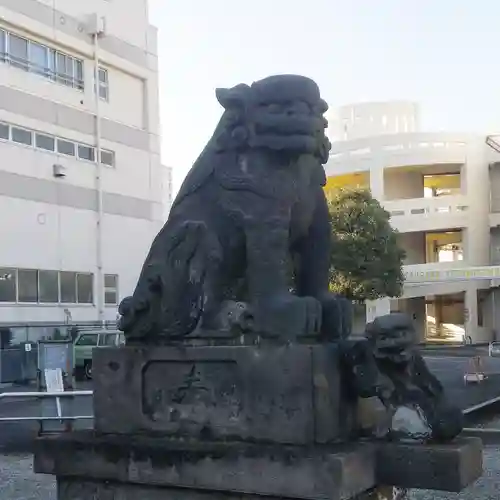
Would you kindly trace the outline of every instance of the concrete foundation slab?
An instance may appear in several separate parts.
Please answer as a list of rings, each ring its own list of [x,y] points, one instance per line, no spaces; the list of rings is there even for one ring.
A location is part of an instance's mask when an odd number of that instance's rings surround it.
[[[381,444],[377,450],[377,462],[376,475],[378,483],[388,485],[409,488],[428,489],[455,492],[459,492],[482,476],[482,441],[477,438],[461,437],[450,444],[430,444],[424,446],[420,444],[389,443]]]
[[[482,472],[482,445],[478,438],[461,438],[452,443],[444,445],[430,445],[363,442],[341,445],[307,447],[275,445],[255,445],[243,443],[198,443],[193,441],[151,437],[101,436],[88,430],[64,435],[42,437],[37,441],[35,455],[35,472],[56,475],[59,483],[73,492],[81,488],[85,491],[97,491],[99,496],[79,496],[75,493],[61,495],[60,500],[127,498],[127,496],[105,496],[107,491],[133,491],[145,500],[158,498],[157,490],[163,490],[165,495],[174,494],[178,488],[209,491],[219,496],[223,491],[230,495],[241,494],[310,499],[349,499],[377,485],[385,485],[452,491],[460,491],[480,477]]]
[[[123,491],[126,487],[145,498],[157,499],[156,492],[147,497],[146,492],[162,489],[165,495],[177,488],[187,488],[232,494],[240,493],[290,498],[325,499],[346,499],[375,486],[375,446],[368,443],[315,448],[253,445],[238,443],[201,444],[150,437],[97,436],[90,432],[82,431],[60,436],[41,437],[37,442],[35,454],[35,472],[56,475],[60,484],[74,492],[81,486],[86,491],[95,487],[101,496],[78,496],[74,493],[63,495],[59,499],[109,498],[103,495],[105,490]],[[85,478],[78,487],[76,478]]]

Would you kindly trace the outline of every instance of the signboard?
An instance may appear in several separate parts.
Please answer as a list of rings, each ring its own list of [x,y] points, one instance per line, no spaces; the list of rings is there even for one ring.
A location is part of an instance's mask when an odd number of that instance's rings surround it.
[[[64,386],[63,382],[62,371],[59,367],[55,369],[45,369],[44,372],[45,379],[47,392],[64,392]]]
[[[46,340],[38,342],[38,366],[42,376],[41,385],[46,387],[48,383],[45,379],[45,374],[47,370],[59,370],[69,376],[72,374],[73,366],[73,356],[74,350],[72,342],[68,340],[60,341],[51,341]]]
[[[406,283],[422,283],[429,282],[452,281],[495,279],[500,278],[500,266],[485,266],[483,267],[467,267],[454,269],[442,270],[414,271],[404,272]]]

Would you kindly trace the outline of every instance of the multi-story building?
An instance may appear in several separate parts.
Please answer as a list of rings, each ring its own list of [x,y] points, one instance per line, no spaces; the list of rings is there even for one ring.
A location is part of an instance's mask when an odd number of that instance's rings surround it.
[[[345,186],[366,186],[391,215],[391,223],[400,233],[400,243],[407,253],[404,271],[406,278],[403,295],[398,299],[382,299],[366,304],[367,320],[392,310],[406,311],[412,315],[422,339],[433,336],[443,339],[482,342],[493,340],[500,329],[499,296],[497,291],[500,280],[500,154],[487,144],[487,137],[480,135],[448,133],[426,133],[420,131],[418,106],[408,102],[358,104],[343,107],[329,117],[333,146],[330,159],[326,167],[328,179],[327,190]]]
[[[79,321],[116,319],[118,300],[132,291],[148,248],[165,217],[164,200],[169,200],[169,171],[160,162],[157,31],[148,22],[147,0],[129,0],[125,3],[103,0],[0,0],[0,324],[42,321]]]

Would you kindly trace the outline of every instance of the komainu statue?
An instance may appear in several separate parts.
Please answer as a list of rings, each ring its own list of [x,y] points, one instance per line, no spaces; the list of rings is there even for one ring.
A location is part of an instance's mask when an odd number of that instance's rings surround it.
[[[218,89],[215,95],[225,110],[214,134],[188,174],[173,205],[168,220],[153,242],[132,297],[125,298],[120,306],[120,328],[124,331],[129,344],[154,344],[185,336],[197,329],[208,331],[218,329],[221,305],[229,301],[248,304],[253,332],[291,340],[302,335],[316,334],[326,340],[346,337],[351,329],[350,306],[347,301],[330,293],[328,287],[331,241],[328,210],[323,190],[326,180],[323,164],[328,160],[330,144],[325,134],[327,104],[321,98],[317,85],[311,79],[294,75],[279,75],[257,81],[250,86],[242,84],[230,89]]]
[[[456,437],[463,430],[463,414],[459,407],[448,400],[443,386],[434,374],[430,371],[418,349],[417,336],[412,320],[408,315],[401,313],[392,313],[377,318],[366,326],[366,342],[344,342],[345,361],[348,367],[349,375],[347,379],[353,392],[362,398],[377,397],[387,409],[388,418],[386,432],[388,438],[400,441],[428,441],[447,442]]]

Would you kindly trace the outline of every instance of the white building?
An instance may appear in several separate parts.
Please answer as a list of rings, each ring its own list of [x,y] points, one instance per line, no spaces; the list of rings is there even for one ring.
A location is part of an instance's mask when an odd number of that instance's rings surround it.
[[[491,341],[500,329],[500,318],[495,293],[500,281],[500,155],[487,145],[485,136],[465,134],[420,132],[418,107],[412,102],[362,103],[343,107],[330,117],[333,147],[326,170],[329,177],[327,189],[343,186],[367,186],[391,215],[391,224],[401,232],[400,241],[407,254],[404,270],[406,277],[403,296],[398,300],[383,299],[367,305],[367,319],[392,310],[408,311],[413,316],[422,338],[434,336],[443,340],[455,340],[469,337],[474,342]]]
[[[104,0],[0,0],[0,323],[72,320],[76,322],[116,318],[116,304],[133,290],[146,253],[165,216],[164,200],[170,198],[167,168],[160,164],[160,147],[157,30],[148,22],[147,0],[128,0],[124,3]],[[98,72],[98,99],[94,90],[95,64]]]

